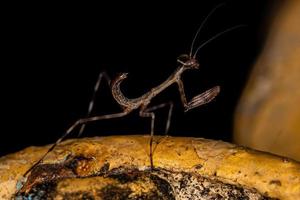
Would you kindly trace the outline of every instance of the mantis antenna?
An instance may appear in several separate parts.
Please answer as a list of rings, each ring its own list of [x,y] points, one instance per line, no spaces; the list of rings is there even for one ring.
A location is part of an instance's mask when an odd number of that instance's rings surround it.
[[[226,4],[224,3],[222,3],[218,5],[210,11],[210,12],[205,18],[197,30],[197,31],[193,39],[190,50],[190,58],[192,55],[192,53],[195,41],[197,37],[207,21],[214,12],[219,8],[224,5]]]
[[[227,29],[215,35],[209,39],[205,42],[200,45],[196,50],[194,55],[193,58],[195,58],[199,50],[212,41],[223,35],[224,35],[224,34],[236,29],[247,26],[245,25],[241,24],[243,25],[238,25]]]

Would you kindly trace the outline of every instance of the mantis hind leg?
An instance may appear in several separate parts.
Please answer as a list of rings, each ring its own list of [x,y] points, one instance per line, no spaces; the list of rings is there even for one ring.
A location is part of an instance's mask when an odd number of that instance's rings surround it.
[[[125,116],[130,113],[131,110],[124,110],[123,112],[110,114],[85,118],[77,120],[73,125],[69,127],[65,133],[55,142],[41,158],[27,170],[23,176],[26,177],[26,175],[34,169],[37,165],[41,163],[50,152],[66,138],[74,129],[81,125],[96,121],[107,119],[119,118]]]
[[[89,103],[88,110],[87,115],[86,113],[86,118],[90,117],[91,113],[93,109],[96,97],[96,95],[99,89],[101,82],[103,79],[110,85],[111,80],[107,73],[104,71],[99,73],[98,78],[94,87],[94,89],[92,97]],[[85,129],[86,125],[87,124],[82,124],[80,129],[78,133],[78,137],[80,137]]]

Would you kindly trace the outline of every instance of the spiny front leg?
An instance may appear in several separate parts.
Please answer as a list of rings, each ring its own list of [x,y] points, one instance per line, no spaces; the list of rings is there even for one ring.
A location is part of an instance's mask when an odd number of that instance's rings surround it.
[[[220,87],[218,86],[216,86],[212,88],[192,98],[192,99],[187,105],[185,108],[185,112],[186,112],[192,109],[208,103],[212,101],[219,93],[220,91]]]
[[[181,100],[184,107],[184,111],[186,112],[192,109],[200,106],[210,102],[211,101],[219,94],[220,90],[220,86],[216,86],[202,93],[197,95],[190,100],[192,101],[187,102],[184,90],[184,86],[182,81],[179,78],[177,81],[178,87],[180,94]]]

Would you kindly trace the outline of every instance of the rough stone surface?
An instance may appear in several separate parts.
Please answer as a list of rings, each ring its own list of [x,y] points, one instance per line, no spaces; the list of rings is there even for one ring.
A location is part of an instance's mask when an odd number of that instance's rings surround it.
[[[28,191],[16,193],[15,199],[102,199],[112,199],[119,200],[123,199],[136,200],[149,200],[153,199],[170,200],[181,199],[179,200],[198,199],[208,200],[213,199],[245,199],[254,200],[273,199],[261,194],[255,190],[222,182],[211,178],[206,178],[195,173],[177,172],[168,171],[161,169],[154,169],[141,171],[137,169],[127,169],[119,168],[100,173],[96,176],[71,178],[57,177],[54,179],[49,178],[32,186]],[[37,168],[42,168],[42,170],[37,170],[33,172],[33,176],[40,177],[46,170],[53,169],[48,167],[44,168],[42,165]],[[61,170],[65,169],[56,165]]]
[[[41,147],[31,147],[14,154],[0,158],[0,199],[9,199],[19,191],[15,199],[34,199],[33,197],[45,199],[103,199],[109,199],[110,194],[118,199],[188,199],[189,194],[191,198],[208,199],[269,199],[273,198],[284,199],[300,199],[300,163],[289,159],[233,145],[228,143],[198,138],[172,137],[165,138],[161,137],[155,137],[154,165],[155,169],[150,170],[149,151],[149,136],[112,136],[69,140],[65,141],[51,152],[42,163],[38,165],[24,178],[23,174],[48,150],[49,146]]]

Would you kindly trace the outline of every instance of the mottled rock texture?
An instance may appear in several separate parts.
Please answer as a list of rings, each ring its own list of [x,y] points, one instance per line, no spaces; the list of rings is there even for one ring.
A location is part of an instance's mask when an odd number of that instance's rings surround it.
[[[300,163],[289,159],[233,145],[228,143],[198,138],[170,137],[166,138],[160,137],[155,137],[156,144],[154,154],[154,169],[150,169],[149,152],[149,136],[112,136],[70,140],[65,141],[50,153],[43,162],[33,169],[26,178],[22,177],[25,171],[43,155],[49,147],[30,147],[17,153],[0,158],[0,198],[5,199],[56,199],[175,199],[292,199],[300,199]]]

